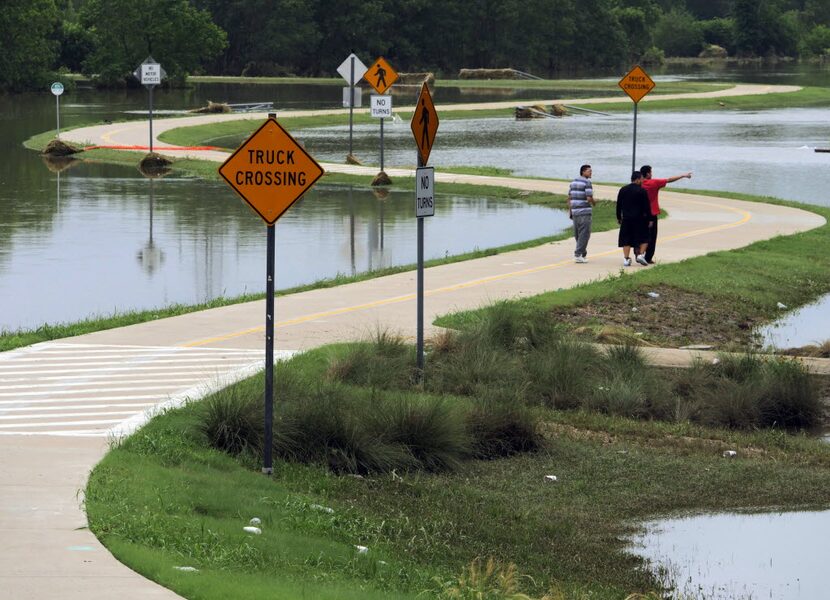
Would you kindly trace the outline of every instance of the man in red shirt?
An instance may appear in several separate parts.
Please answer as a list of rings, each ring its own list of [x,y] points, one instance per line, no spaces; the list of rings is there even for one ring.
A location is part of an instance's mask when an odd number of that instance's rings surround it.
[[[645,190],[649,198],[651,213],[651,217],[648,228],[649,236],[648,245],[645,255],[646,260],[650,265],[654,263],[653,257],[656,249],[658,216],[660,212],[659,200],[658,198],[659,190],[668,184],[683,178],[691,179],[692,171],[665,179],[656,179],[652,178],[652,167],[648,165],[643,165],[640,170],[643,177],[642,186]]]

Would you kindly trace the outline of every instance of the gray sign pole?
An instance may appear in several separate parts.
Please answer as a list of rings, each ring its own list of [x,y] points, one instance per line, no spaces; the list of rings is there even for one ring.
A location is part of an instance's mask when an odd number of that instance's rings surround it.
[[[636,101],[634,104],[633,132],[633,139],[632,162],[632,174],[636,169],[636,154],[637,132],[637,126],[638,104]]]
[[[154,85],[148,86],[149,96],[149,152],[153,153],[153,93]]]
[[[60,139],[59,138],[60,136],[60,111],[59,102],[60,96],[56,95],[56,111],[57,131],[56,138]]]
[[[350,90],[349,95],[350,99],[349,106],[349,155],[353,155],[353,111],[355,96],[354,92],[355,78],[355,57],[351,55],[350,62]]]
[[[417,217],[417,335],[416,339],[417,353],[417,368],[422,378],[425,364],[424,355],[424,217]],[[426,166],[419,151],[417,163],[418,167]]]
[[[380,171],[383,172],[384,170],[384,117],[380,117]]]
[[[275,313],[274,304],[275,270],[275,225],[267,225],[266,290],[266,319],[265,371],[264,422],[264,464],[262,472],[269,476],[273,474],[273,463],[272,448],[273,444],[274,364],[274,331]],[[276,113],[269,113],[267,118],[276,120]]]

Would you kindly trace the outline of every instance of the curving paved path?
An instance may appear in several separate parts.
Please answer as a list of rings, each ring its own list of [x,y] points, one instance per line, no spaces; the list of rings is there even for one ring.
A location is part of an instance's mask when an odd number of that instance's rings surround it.
[[[261,367],[263,342],[264,300],[221,308],[43,344],[0,354],[0,527],[0,596],[20,600],[58,597],[71,599],[148,598],[177,598],[175,594],[140,577],[116,561],[84,527],[86,521],[75,494],[85,483],[89,470],[107,451],[107,434],[127,432],[141,422],[144,409],[201,395]],[[568,240],[511,253],[428,269],[425,274],[427,324],[442,313],[478,307],[498,299],[528,296],[600,279],[621,271],[615,231],[594,234],[589,247],[590,263],[582,265],[572,263],[573,242]],[[283,354],[341,340],[353,340],[384,326],[414,337],[415,321],[415,274],[410,272],[332,288],[305,292],[276,299],[276,346]],[[673,262],[712,251],[733,249],[778,235],[787,235],[824,225],[824,218],[800,209],[664,191],[660,197],[671,216],[661,223],[660,262]],[[440,183],[448,182],[511,186],[518,189],[564,193],[566,182],[448,174],[436,173],[439,201],[435,219],[440,217]],[[146,133],[141,124],[119,124],[69,131],[64,138],[134,145]],[[158,132],[167,127],[241,117],[230,115],[157,121]],[[654,356],[660,363],[677,364],[690,360],[691,352],[671,351]],[[327,170],[373,176],[375,168],[324,165]],[[616,187],[596,186],[599,199],[615,199]],[[816,361],[813,368],[830,373],[830,361]],[[412,176],[411,170],[389,169],[391,177]],[[199,157],[223,161],[224,153],[199,153]]]

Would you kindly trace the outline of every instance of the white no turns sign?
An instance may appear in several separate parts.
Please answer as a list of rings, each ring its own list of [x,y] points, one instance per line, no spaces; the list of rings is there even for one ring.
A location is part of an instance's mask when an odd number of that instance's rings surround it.
[[[421,167],[416,170],[416,217],[434,216],[434,167]]]
[[[392,97],[387,95],[371,95],[371,116],[378,118],[392,118]]]

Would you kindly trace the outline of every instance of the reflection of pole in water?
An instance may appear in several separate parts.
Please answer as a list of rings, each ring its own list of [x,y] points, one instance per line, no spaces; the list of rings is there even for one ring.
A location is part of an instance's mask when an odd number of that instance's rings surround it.
[[[57,213],[60,213],[61,207],[61,197],[60,176],[60,172],[59,172],[55,175],[57,175],[57,203],[56,210],[57,208]]]
[[[355,251],[355,219],[353,199],[353,186],[349,185],[348,201],[350,216],[350,252],[351,272],[352,276],[356,274]]]
[[[149,196],[149,238],[147,244],[137,252],[137,258],[145,272],[152,276],[164,260],[164,255],[160,248],[155,246],[153,238],[153,221],[154,199],[154,178],[149,178],[150,191]]]

